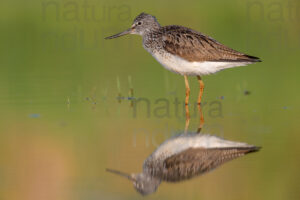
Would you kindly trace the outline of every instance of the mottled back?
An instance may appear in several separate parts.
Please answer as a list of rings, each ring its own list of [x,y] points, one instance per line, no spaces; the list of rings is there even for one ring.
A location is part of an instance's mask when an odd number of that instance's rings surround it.
[[[207,61],[228,62],[259,62],[260,60],[256,57],[250,56],[240,52],[234,50],[218,42],[212,38],[204,35],[203,34],[188,28],[180,26],[173,25],[169,26],[161,27],[159,31],[161,39],[163,43],[163,48],[168,52],[174,55],[176,55],[188,61],[195,62]]]
[[[212,149],[196,148],[191,148],[184,151],[178,154],[173,155],[166,159],[163,163],[163,168],[159,170],[155,171],[155,176],[160,177],[163,181],[174,182],[185,180],[191,178],[209,171],[221,165],[226,162],[242,156],[248,153],[258,151],[259,147],[251,147],[229,148],[216,148]]]

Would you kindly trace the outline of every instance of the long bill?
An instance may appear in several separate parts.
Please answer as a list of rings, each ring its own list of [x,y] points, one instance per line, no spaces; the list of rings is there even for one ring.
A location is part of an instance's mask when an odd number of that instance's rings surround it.
[[[126,178],[132,181],[136,181],[133,177],[132,175],[126,173],[111,169],[106,169],[107,172],[113,173]]]
[[[107,39],[112,39],[122,36],[129,34],[131,34],[132,30],[132,28],[130,28],[120,33],[104,38]]]

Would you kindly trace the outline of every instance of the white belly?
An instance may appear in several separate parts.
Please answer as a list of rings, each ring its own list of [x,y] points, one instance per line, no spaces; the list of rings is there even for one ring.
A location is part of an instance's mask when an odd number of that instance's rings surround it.
[[[242,62],[212,62],[208,61],[202,62],[190,62],[183,59],[177,56],[167,53],[161,54],[157,52],[153,53],[150,52],[156,60],[160,63],[167,69],[173,72],[183,75],[193,76],[200,75],[198,76],[212,74],[227,68],[230,68],[240,66],[244,66],[252,63]]]
[[[166,141],[157,148],[155,152],[152,153],[151,158],[152,159],[156,159],[164,157],[168,157],[172,155],[177,154],[190,148],[202,148],[206,149],[217,148],[240,147],[253,147],[253,145],[249,145],[245,143],[240,142],[236,142],[223,139],[216,136],[203,134],[183,134],[178,136],[177,136]]]

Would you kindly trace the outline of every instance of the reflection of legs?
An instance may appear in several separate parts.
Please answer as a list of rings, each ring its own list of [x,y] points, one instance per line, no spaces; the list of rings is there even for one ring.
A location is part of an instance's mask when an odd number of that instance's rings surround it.
[[[131,101],[130,106],[133,107],[133,104],[134,92],[133,88],[130,88],[130,103]]]
[[[201,78],[200,76],[197,76],[200,87],[200,89],[197,103],[200,105],[203,93],[204,89],[204,83]]]
[[[185,75],[184,75],[186,90],[186,91],[185,105],[188,105],[190,92],[190,89],[187,76]]]
[[[134,91],[132,81],[131,76],[128,76],[128,82],[130,90],[129,89],[129,94],[130,106],[133,107],[133,105]]]
[[[190,119],[190,117],[188,105],[185,106],[186,116],[185,129],[185,133],[187,133],[189,125]]]
[[[200,116],[200,121],[199,126],[197,132],[198,133],[200,133],[203,127],[204,123],[204,118],[200,104],[198,104],[199,116],[200,114],[199,118]]]

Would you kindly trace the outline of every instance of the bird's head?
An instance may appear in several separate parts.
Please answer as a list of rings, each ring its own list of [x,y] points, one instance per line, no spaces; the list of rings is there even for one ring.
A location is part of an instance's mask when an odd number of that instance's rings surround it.
[[[133,183],[134,188],[142,195],[144,196],[147,195],[154,193],[157,189],[161,182],[161,180],[148,175],[143,173],[137,174],[127,174],[116,170],[108,169],[107,170],[107,171],[124,177],[132,181]]]
[[[144,13],[142,13],[136,17],[133,22],[131,27],[128,29],[122,32],[109,37],[104,38],[107,39],[113,39],[124,35],[131,34],[144,35],[149,32],[160,28],[160,24],[159,24],[154,16]]]

